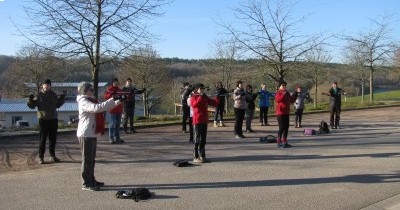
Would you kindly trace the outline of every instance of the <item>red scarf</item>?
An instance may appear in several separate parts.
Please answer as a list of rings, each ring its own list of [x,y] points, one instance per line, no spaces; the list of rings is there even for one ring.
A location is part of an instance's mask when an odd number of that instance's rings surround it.
[[[104,112],[100,112],[102,113],[96,113],[95,118],[96,125],[95,129],[95,133],[98,134],[99,132],[102,136],[105,132],[105,119]],[[88,100],[94,103],[99,103],[99,101],[97,99],[88,97]]]

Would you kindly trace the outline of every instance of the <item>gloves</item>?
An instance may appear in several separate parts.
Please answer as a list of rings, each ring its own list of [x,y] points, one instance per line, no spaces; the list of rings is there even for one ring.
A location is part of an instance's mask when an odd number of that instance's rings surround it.
[[[245,92],[241,92],[240,94],[241,96],[245,96],[247,94]]]
[[[29,94],[29,100],[33,100],[34,98],[34,94]]]

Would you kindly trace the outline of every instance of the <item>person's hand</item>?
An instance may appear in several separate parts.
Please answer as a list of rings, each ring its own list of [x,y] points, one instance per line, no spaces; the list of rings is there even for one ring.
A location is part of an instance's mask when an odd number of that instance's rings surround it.
[[[29,100],[33,100],[34,98],[34,94],[29,94]]]

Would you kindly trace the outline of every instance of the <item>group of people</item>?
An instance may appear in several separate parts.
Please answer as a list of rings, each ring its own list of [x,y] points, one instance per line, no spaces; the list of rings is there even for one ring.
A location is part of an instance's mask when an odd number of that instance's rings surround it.
[[[236,138],[244,138],[242,127],[244,118],[246,114],[246,132],[252,132],[251,123],[254,114],[256,97],[259,97],[260,121],[261,126],[269,125],[267,117],[270,97],[274,97],[276,102],[275,113],[279,127],[277,139],[277,147],[282,148],[292,147],[288,143],[289,117],[291,104],[295,104],[296,113],[295,126],[301,128],[304,100],[310,98],[309,94],[303,91],[299,85],[293,94],[286,89],[287,83],[283,81],[279,83],[277,93],[267,92],[265,83],[257,93],[253,93],[252,85],[247,85],[244,90],[243,81],[238,81],[232,94],[225,89],[220,81],[216,86],[216,93],[214,99],[206,95],[204,84],[198,83],[191,85],[185,82],[182,97],[182,107],[184,118],[182,122],[182,130],[186,133],[186,119],[189,117],[190,141],[194,143],[193,154],[193,163],[206,163],[206,154],[205,150],[208,121],[208,106],[215,106],[214,126],[224,126],[223,116],[226,96],[231,95],[234,102],[235,122],[234,131]],[[97,191],[105,184],[95,179],[94,172],[97,142],[97,134],[105,134],[105,120],[104,111],[110,111],[109,137],[110,143],[123,142],[119,134],[121,115],[123,111],[125,115],[123,123],[124,131],[128,133],[128,120],[130,124],[130,132],[134,132],[133,122],[135,102],[134,95],[143,93],[146,89],[138,90],[132,84],[132,80],[128,78],[124,87],[120,89],[118,79],[114,78],[111,85],[104,95],[105,101],[100,102],[95,96],[92,84],[87,82],[81,82],[77,89],[78,93],[77,100],[79,112],[79,119],[77,133],[82,155],[81,175],[82,179],[82,190]],[[49,145],[50,161],[56,163],[61,161],[55,155],[56,138],[58,126],[57,109],[65,103],[65,94],[57,95],[51,88],[51,82],[48,78],[42,83],[40,91],[36,95],[30,94],[27,103],[29,108],[33,109],[37,108],[37,112],[39,123],[40,137],[39,150],[39,164],[43,164],[47,136],[49,138]],[[341,88],[337,87],[337,82],[333,82],[332,87],[326,95],[330,96],[330,124],[332,129],[339,128],[341,105],[341,95],[345,93]],[[119,97],[124,94],[126,98]]]
[[[305,100],[312,100],[308,92],[304,92],[301,86],[297,84],[295,92],[291,92],[287,90],[287,83],[284,81],[280,81],[276,92],[270,92],[266,90],[266,84],[261,84],[261,88],[258,92],[254,93],[251,85],[248,85],[244,88],[242,81],[237,81],[236,87],[233,91],[232,95],[235,118],[234,133],[237,139],[245,138],[242,130],[244,119],[246,119],[246,132],[253,132],[251,125],[255,110],[255,100],[259,96],[259,102],[260,114],[259,118],[261,126],[268,126],[268,111],[270,104],[270,98],[274,98],[276,103],[275,112],[278,124],[277,145],[278,148],[289,148],[293,146],[288,143],[288,141],[290,107],[293,103],[295,111],[295,128],[301,128],[304,108]],[[214,115],[214,127],[224,126],[223,118],[226,96],[231,95],[223,86],[221,81],[216,86],[216,91],[214,100],[208,97],[204,92],[203,84],[191,86],[187,81],[184,85],[181,97],[182,101],[182,111],[183,115],[182,124],[182,131],[186,134],[186,122],[189,118],[189,125],[190,133],[189,142],[194,142],[194,158],[193,162],[203,162],[205,159],[205,148],[207,128],[208,105],[215,106]],[[331,128],[335,129],[339,128],[339,124],[341,107],[341,95],[345,93],[342,89],[337,87],[337,82],[334,82],[326,95],[330,96],[330,110],[331,114],[330,121]],[[204,99],[202,109],[194,109],[191,97],[201,94]],[[202,129],[198,131],[198,116],[202,115]],[[200,147],[196,144],[200,143]],[[193,132],[193,125],[195,128]]]
[[[144,90],[138,90],[132,84],[132,80],[128,78],[124,87],[119,87],[118,79],[114,78],[104,95],[105,101],[101,103],[95,96],[92,84],[86,82],[82,82],[78,85],[77,90],[78,94],[76,99],[78,106],[79,118],[77,132],[77,137],[80,145],[82,156],[82,165],[81,169],[82,183],[82,190],[97,191],[100,187],[104,186],[104,182],[96,180],[94,174],[97,140],[97,134],[105,134],[105,119],[104,112],[109,111],[110,115],[109,128],[109,137],[110,143],[121,143],[124,141],[120,138],[119,131],[122,112],[124,112],[124,118],[123,125],[124,129],[128,134],[127,125],[129,120],[130,128],[130,132],[135,132],[133,125],[133,121],[135,104],[135,94],[141,94]],[[32,109],[37,108],[37,114],[39,122],[39,136],[40,140],[39,147],[39,164],[45,164],[44,158],[47,136],[49,139],[49,144],[50,162],[59,163],[60,159],[56,157],[55,150],[58,126],[57,109],[61,107],[65,101],[65,94],[57,95],[52,89],[50,80],[46,79],[41,85],[40,90],[36,95],[30,94],[27,102],[27,106]],[[122,95],[126,97],[119,97]]]

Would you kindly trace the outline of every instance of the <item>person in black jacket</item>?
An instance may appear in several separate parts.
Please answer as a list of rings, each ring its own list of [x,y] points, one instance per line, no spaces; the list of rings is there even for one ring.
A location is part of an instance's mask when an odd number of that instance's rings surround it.
[[[182,113],[182,131],[183,133],[187,133],[186,125],[186,121],[189,119],[190,115],[190,108],[187,102],[187,100],[192,91],[192,87],[188,82],[184,82],[181,94]]]
[[[144,89],[140,90],[135,87],[132,83],[132,79],[127,77],[125,86],[122,89],[123,92],[129,92],[126,99],[123,104],[124,104],[124,109],[123,126],[125,133],[128,133],[128,119],[129,121],[130,129],[130,133],[136,133],[135,129],[134,128],[134,120],[135,100],[135,95],[138,94],[142,94],[144,91]]]
[[[341,95],[343,95],[346,93],[342,89],[337,86],[337,81],[333,82],[332,86],[329,90],[329,91],[326,95],[330,96],[330,125],[332,129],[335,129],[340,128],[339,126],[341,107]]]
[[[218,115],[219,117],[219,126],[222,127],[224,126],[223,119],[223,114],[225,106],[225,99],[228,94],[228,92],[223,86],[222,82],[219,82],[216,86],[216,91],[215,95],[218,99],[219,100],[219,104],[215,107],[214,118],[214,127],[218,127]]]
[[[57,158],[55,154],[55,150],[57,134],[58,126],[57,112],[57,108],[59,108],[64,104],[65,100],[65,93],[59,96],[55,95],[57,94],[51,90],[51,81],[48,79],[42,83],[40,93],[39,91],[35,98],[34,94],[30,94],[27,104],[28,108],[35,109],[37,106],[37,114],[39,122],[39,136],[40,140],[39,147],[39,159],[38,163],[43,165],[44,161],[44,155],[46,147],[46,140],[49,136],[49,145],[50,161],[57,163],[61,160]]]
[[[250,133],[254,131],[251,129],[251,123],[254,115],[255,109],[255,101],[258,95],[258,93],[253,93],[253,90],[251,85],[247,85],[246,88],[246,100],[247,104],[246,115],[246,132]]]

